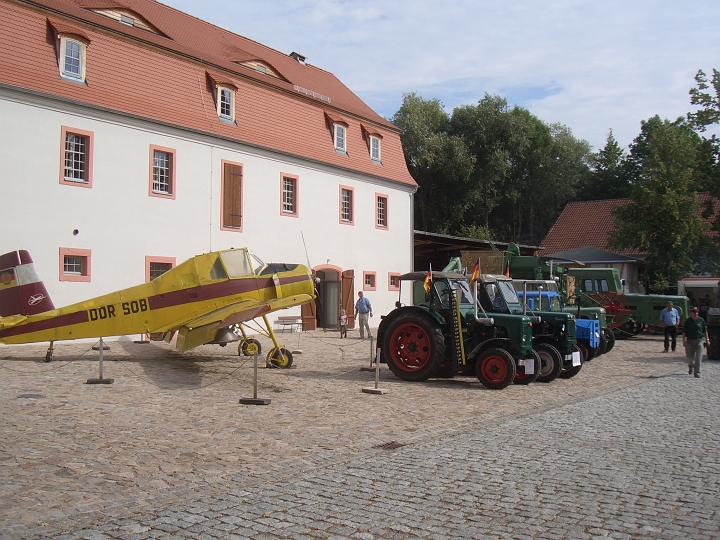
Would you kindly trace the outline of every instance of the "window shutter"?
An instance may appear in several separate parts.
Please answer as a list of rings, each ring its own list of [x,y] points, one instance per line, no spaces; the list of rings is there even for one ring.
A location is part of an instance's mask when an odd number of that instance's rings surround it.
[[[242,228],[242,166],[229,163],[224,163],[223,186],[223,226],[233,228]]]

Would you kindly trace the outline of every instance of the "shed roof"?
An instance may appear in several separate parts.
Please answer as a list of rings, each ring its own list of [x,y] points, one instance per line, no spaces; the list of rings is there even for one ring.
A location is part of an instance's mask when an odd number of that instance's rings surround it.
[[[608,236],[613,227],[612,210],[617,207],[624,206],[631,201],[627,198],[571,202],[567,204],[541,244],[545,252],[555,254],[579,248],[590,247],[608,251]],[[699,192],[697,196],[699,205],[697,212],[703,223],[708,227],[720,214],[720,200],[706,192]],[[648,255],[637,250],[628,249],[615,252],[632,257],[643,258]],[[709,231],[708,236],[714,236],[718,233]]]

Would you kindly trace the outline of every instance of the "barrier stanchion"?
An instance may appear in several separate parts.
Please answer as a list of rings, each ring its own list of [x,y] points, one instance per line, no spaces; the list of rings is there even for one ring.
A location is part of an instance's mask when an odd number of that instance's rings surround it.
[[[372,355],[374,348],[374,339],[371,335],[370,338],[370,362],[369,367],[362,367],[361,366],[360,371],[371,371],[375,370],[373,357]]]
[[[102,336],[99,341],[99,346],[96,347],[99,352],[99,378],[95,379],[89,379],[85,382],[88,384],[113,384],[114,379],[107,379],[103,377],[103,354],[104,350],[110,350],[104,344]],[[94,346],[93,349],[97,349]]]
[[[244,397],[239,400],[239,404],[260,405],[267,405],[271,403],[271,399],[263,399],[257,397],[257,387],[258,365],[258,356],[257,351],[254,355],[254,365],[253,388],[253,398],[246,398]]]
[[[387,394],[389,390],[379,388],[379,373],[380,371],[379,360],[381,353],[381,349],[377,348],[376,352],[375,361],[375,383],[374,387],[366,387],[362,388],[362,393],[379,394]]]

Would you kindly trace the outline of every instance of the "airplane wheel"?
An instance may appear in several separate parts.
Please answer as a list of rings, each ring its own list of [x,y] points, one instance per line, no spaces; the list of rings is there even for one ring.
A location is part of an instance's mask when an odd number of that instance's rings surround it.
[[[262,355],[262,350],[260,342],[255,339],[251,338],[249,339],[241,341],[238,347],[238,355],[249,356],[258,355]]]
[[[282,347],[280,348],[275,348],[270,351],[267,356],[267,365],[273,367],[286,369],[291,367],[293,362],[293,358],[291,352]]]
[[[52,361],[53,359],[53,351],[48,350],[45,357],[45,362],[48,363]]]

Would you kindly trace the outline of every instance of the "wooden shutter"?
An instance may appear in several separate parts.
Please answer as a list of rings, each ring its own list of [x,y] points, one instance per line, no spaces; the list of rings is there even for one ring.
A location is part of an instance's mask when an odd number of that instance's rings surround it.
[[[222,220],[223,227],[234,228],[242,228],[242,166],[230,163],[224,163],[223,172],[223,197]]]
[[[342,289],[341,293],[342,303],[342,308],[345,309],[348,319],[347,328],[355,328],[354,308],[355,306],[354,299],[354,270],[347,270],[342,272]]]
[[[304,331],[313,330],[317,330],[317,322],[316,299],[311,301],[311,302],[301,305],[301,309],[302,329]],[[316,271],[312,270],[312,275],[313,281],[315,278],[315,272]]]

